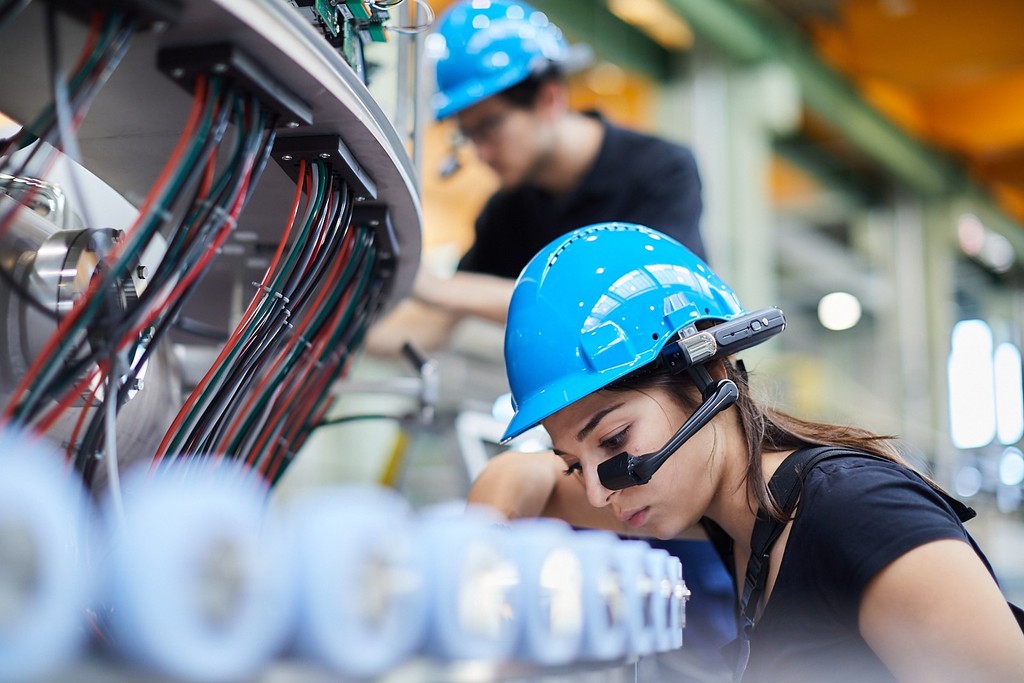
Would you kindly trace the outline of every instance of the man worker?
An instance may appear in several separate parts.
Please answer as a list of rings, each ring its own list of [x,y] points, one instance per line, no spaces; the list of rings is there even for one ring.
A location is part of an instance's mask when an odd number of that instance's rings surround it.
[[[565,77],[580,54],[568,45],[558,28],[542,13],[516,0],[492,0],[486,3],[458,2],[446,11],[428,42],[428,51],[435,57],[437,91],[431,103],[437,120],[454,118],[462,137],[472,143],[478,157],[493,171],[501,185],[476,219],[474,242],[450,278],[437,277],[421,268],[410,299],[372,331],[366,347],[372,352],[394,351],[408,339],[427,352],[443,347],[454,324],[463,316],[477,316],[503,324],[515,278],[534,253],[551,241],[572,228],[610,220],[637,222],[670,234],[700,256],[706,256],[698,227],[702,207],[700,179],[692,152],[681,145],[614,125],[596,114],[572,111]]]

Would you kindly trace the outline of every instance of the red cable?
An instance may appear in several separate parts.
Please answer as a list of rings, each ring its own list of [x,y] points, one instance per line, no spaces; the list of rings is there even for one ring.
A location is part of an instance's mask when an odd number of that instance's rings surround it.
[[[28,370],[16,388],[2,414],[0,421],[6,423],[12,419],[14,409],[20,402],[21,398],[35,380],[44,362],[53,355],[55,348],[81,316],[98,287],[97,280],[91,280],[86,292],[76,301],[72,309],[58,324],[57,329],[47,342],[43,349],[34,359]],[[138,216],[128,232],[134,232],[148,212],[160,188],[164,185],[187,146],[187,142],[196,126],[202,110],[201,104],[205,96],[205,80],[201,75],[197,80],[192,110],[176,147],[149,194]],[[115,244],[112,254],[118,252],[121,243]]]
[[[332,266],[324,285],[320,287],[316,299],[306,307],[304,318],[298,328],[306,329],[306,323],[321,310],[320,306],[324,298],[334,291],[334,286],[345,264],[346,260],[350,257],[354,242],[353,233],[349,233],[344,240],[339,255]],[[239,413],[240,417],[232,429],[228,438],[221,442],[225,446],[236,434],[242,422],[241,416],[246,414],[253,404],[265,391],[266,385],[273,379],[275,371],[280,366],[303,335],[297,332],[290,338],[256,388],[251,392],[250,397]],[[247,464],[254,465],[258,449],[253,451],[244,458]],[[302,357],[306,359],[319,357],[311,350]],[[312,346],[316,340],[308,340]],[[280,393],[283,388],[274,393]]]
[[[34,423],[32,427],[33,431],[41,434],[45,433],[68,407],[75,398],[80,397],[88,385],[94,378],[98,374],[104,374],[103,364],[100,364],[88,372],[70,391],[66,392],[57,405],[45,413],[42,418]]]
[[[192,391],[165,434],[154,456],[154,467],[163,459],[170,441],[180,428],[186,416],[210,382],[219,366],[238,343],[241,333],[253,315],[263,295],[263,291],[270,279],[270,273],[277,268],[288,237],[294,229],[294,225],[302,195],[302,182],[306,175],[306,161],[302,160],[299,169],[299,180],[296,184],[296,190],[289,215],[286,234],[282,236],[281,241],[259,289],[249,304],[245,313],[212,365],[198,385]]]
[[[349,302],[352,298],[355,287],[351,285],[345,292],[334,314],[330,324],[323,328],[327,331],[334,331],[344,315]],[[314,349],[303,358],[309,358],[308,366],[320,358],[329,335],[322,333],[314,344]],[[280,421],[283,413],[294,407],[290,401],[286,400],[280,402],[276,410],[266,424],[274,424]],[[308,371],[297,377],[292,385],[303,390],[308,389],[308,384],[303,380],[311,374]],[[267,441],[268,432],[254,444],[254,449],[249,459],[261,452]]]

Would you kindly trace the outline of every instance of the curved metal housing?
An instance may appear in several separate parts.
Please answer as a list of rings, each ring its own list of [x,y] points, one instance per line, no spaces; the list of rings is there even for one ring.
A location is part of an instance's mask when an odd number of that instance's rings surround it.
[[[416,175],[402,139],[359,77],[298,9],[284,0],[180,0],[181,14],[175,25],[137,32],[125,56],[92,104],[76,135],[83,165],[137,207],[157,179],[190,112],[191,94],[158,68],[158,54],[169,49],[188,51],[193,46],[228,43],[252,58],[266,73],[308,107],[310,121],[278,129],[278,138],[317,137],[336,140],[349,162],[374,191],[375,198],[357,192],[355,211],[365,207],[370,225],[379,225],[394,261],[385,285],[381,313],[407,294],[419,263],[421,214]],[[239,218],[235,229],[180,315],[227,336],[266,269],[269,254],[283,237],[296,182],[279,160],[267,163]],[[4,268],[56,311],[64,312],[75,297],[76,275],[88,274],[90,238],[113,239],[103,225],[74,225],[58,188],[48,187],[45,180],[7,178],[8,194],[17,198],[16,185],[33,184],[33,217],[20,216],[0,243],[0,259]],[[175,410],[192,387],[179,362],[183,356],[210,358],[211,339],[178,330],[165,342],[168,347],[153,355],[144,388],[123,408],[117,427],[119,461],[151,457]],[[0,112],[22,122],[31,120],[52,100],[44,1],[32,2],[0,31]],[[0,315],[4,316],[6,356],[0,364],[0,396],[4,401],[55,324],[53,317],[21,303],[6,281],[0,281]],[[79,19],[60,14],[58,24],[62,56],[68,60],[85,40],[86,26]],[[133,296],[146,272],[141,268],[120,279],[115,298]],[[49,435],[59,443],[67,440],[76,419],[74,408],[51,427]],[[102,210],[92,209],[92,218],[102,224]],[[177,361],[169,351],[172,341],[177,351]]]

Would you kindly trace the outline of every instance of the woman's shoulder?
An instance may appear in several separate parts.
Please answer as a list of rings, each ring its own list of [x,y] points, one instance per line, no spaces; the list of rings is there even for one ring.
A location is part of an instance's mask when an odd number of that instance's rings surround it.
[[[966,534],[955,512],[944,497],[918,473],[902,464],[869,456],[841,455],[821,462],[805,474],[797,514],[804,532],[822,540],[831,539],[837,541],[853,539],[869,547],[875,542],[899,545],[904,541],[914,544],[938,538],[966,538]]]
[[[843,454],[821,461],[803,476],[803,490],[800,497],[805,501],[820,499],[819,504],[846,509],[868,506],[912,505],[916,501],[928,508],[937,506],[955,516],[945,499],[921,474],[901,463],[868,455]]]

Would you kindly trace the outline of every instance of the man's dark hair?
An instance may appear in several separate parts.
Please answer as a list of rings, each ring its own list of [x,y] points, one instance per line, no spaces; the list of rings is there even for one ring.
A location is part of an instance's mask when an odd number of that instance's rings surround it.
[[[552,81],[565,81],[565,72],[558,64],[550,63],[541,70],[531,74],[524,80],[500,92],[498,96],[506,100],[514,107],[524,109],[532,108],[536,103],[540,89],[545,84]]]

